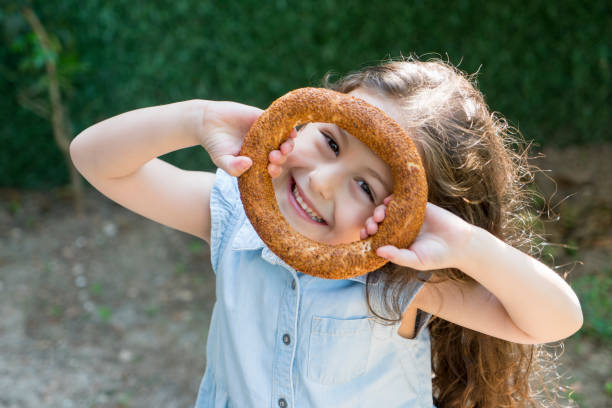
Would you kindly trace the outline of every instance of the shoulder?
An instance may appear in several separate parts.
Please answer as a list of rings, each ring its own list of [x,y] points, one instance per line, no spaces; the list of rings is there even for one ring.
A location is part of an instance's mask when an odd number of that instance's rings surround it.
[[[211,214],[212,234],[214,234],[215,226],[218,233],[225,229],[228,223],[232,223],[232,220],[239,218],[237,212],[241,207],[240,192],[238,186],[237,178],[230,175],[220,168],[215,171],[215,177],[211,192],[209,205]]]
[[[230,175],[220,168],[218,168],[215,173],[215,178],[211,193],[210,202],[210,209],[212,214],[219,222],[223,223],[227,221],[228,217],[234,216],[234,212],[236,211],[240,201],[240,194],[238,186],[237,178]]]
[[[221,199],[227,202],[233,201],[239,197],[239,191],[237,177],[232,176],[220,168],[217,168],[215,175],[215,181],[213,187],[215,195],[215,198]]]

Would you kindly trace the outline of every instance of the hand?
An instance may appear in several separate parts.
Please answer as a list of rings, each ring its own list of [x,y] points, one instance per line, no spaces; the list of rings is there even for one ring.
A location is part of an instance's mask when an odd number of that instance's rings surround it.
[[[297,132],[294,127],[291,132],[288,139],[281,144],[278,150],[274,150],[269,153],[269,160],[268,171],[271,177],[275,178],[281,175],[282,169],[281,165],[286,161],[286,156],[293,150],[294,146],[294,140],[297,135]]]
[[[467,256],[467,248],[474,231],[476,227],[450,212],[431,203],[427,203],[424,222],[414,242],[406,249],[399,249],[391,245],[386,245],[377,249],[377,255],[387,259],[396,264],[419,270],[430,270],[457,267],[463,264]],[[368,232],[372,229],[370,224]]]
[[[368,218],[366,221],[366,225],[360,232],[360,239],[367,239],[369,235],[374,235],[378,230],[378,223],[382,222],[386,215],[386,208],[393,196],[392,194],[383,199],[383,204],[378,206],[375,208],[373,216]]]
[[[245,135],[262,112],[259,108],[233,102],[217,101],[207,101],[204,110],[201,122],[197,127],[196,133],[199,141],[209,154],[214,164],[231,175],[237,177],[244,173],[254,163],[248,156],[237,156],[240,152]]]

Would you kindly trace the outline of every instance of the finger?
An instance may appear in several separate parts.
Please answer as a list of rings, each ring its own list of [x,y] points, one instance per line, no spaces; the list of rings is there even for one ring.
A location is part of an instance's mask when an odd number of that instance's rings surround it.
[[[280,150],[283,155],[286,155],[292,151],[294,146],[294,141],[293,139],[289,139],[283,143],[280,147]]]
[[[281,172],[281,168],[278,166],[274,164],[270,163],[269,165],[268,163],[268,171],[271,177],[274,178],[278,177],[279,176]]]
[[[297,136],[297,131],[294,127],[290,133],[289,137],[292,138],[298,137]]]
[[[239,156],[235,161],[234,159],[234,164],[236,168],[239,175],[243,174],[246,171],[251,167],[253,163],[251,159],[245,156]]]
[[[283,155],[282,154],[279,150],[274,150],[269,153],[269,157],[268,158],[270,163],[277,164],[282,164]]]
[[[375,221],[379,223],[383,221],[386,215],[386,207],[385,205],[381,205],[377,207],[376,208],[374,212],[374,217],[373,215],[374,221]]]
[[[383,200],[383,201],[385,205],[389,205],[389,203],[393,197],[393,194],[390,195]]]
[[[252,166],[252,161],[249,157],[243,156],[235,157],[231,155],[226,155],[219,157],[218,167],[220,167],[229,174],[235,177],[239,176]]]
[[[360,239],[366,239],[368,238],[368,234],[365,228],[362,228],[360,232]]]
[[[378,223],[375,222],[371,216],[366,222],[366,227],[367,231],[370,235],[374,235],[377,232],[378,228]]]

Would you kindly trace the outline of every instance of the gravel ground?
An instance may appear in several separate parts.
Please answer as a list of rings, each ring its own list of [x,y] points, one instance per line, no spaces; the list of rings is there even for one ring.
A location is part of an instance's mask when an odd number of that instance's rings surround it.
[[[214,297],[214,279],[209,258],[209,247],[205,242],[155,223],[128,211],[91,189],[86,194],[87,213],[81,217],[74,216],[69,198],[61,189],[48,192],[28,192],[2,189],[0,198],[0,408],[61,407],[189,407],[193,405],[205,366],[205,343]],[[559,178],[557,187],[562,198],[564,191],[578,191],[578,195],[565,201],[561,208],[580,208],[571,211],[580,215],[603,214],[594,219],[588,217],[568,232],[565,224],[549,233],[560,243],[569,237],[584,244],[580,254],[584,265],[579,265],[571,275],[578,275],[610,265],[612,249],[612,187],[610,183],[612,146],[548,152],[549,158],[540,162],[541,167],[560,169],[551,175]],[[584,336],[574,336],[565,342],[565,352],[560,359],[565,384],[572,384],[582,408],[612,407],[611,395],[604,391],[606,382],[612,382],[612,358],[609,347]]]
[[[214,276],[210,265],[208,244],[188,235],[159,225],[119,207],[93,190],[87,194],[88,212],[83,218],[73,217],[69,203],[58,193],[11,193],[21,204],[21,209],[11,217],[4,199],[1,217],[0,264],[0,407],[188,407],[193,405],[205,364],[205,342],[214,299]]]

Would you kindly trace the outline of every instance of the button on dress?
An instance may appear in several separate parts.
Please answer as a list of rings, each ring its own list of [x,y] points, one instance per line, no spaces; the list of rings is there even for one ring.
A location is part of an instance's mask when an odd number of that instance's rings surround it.
[[[272,408],[347,407],[432,407],[430,339],[427,324],[431,315],[421,312],[414,339],[405,339],[397,334],[399,323],[388,327],[378,323],[368,310],[365,295],[366,275],[343,280],[326,280],[298,272],[273,253],[259,237],[244,212],[236,179],[218,168],[211,195],[211,262],[216,278],[216,298],[209,330],[206,353],[207,365],[197,397],[196,408],[213,407],[268,407]],[[422,282],[416,281],[404,291],[401,304],[407,306],[422,286]]]

